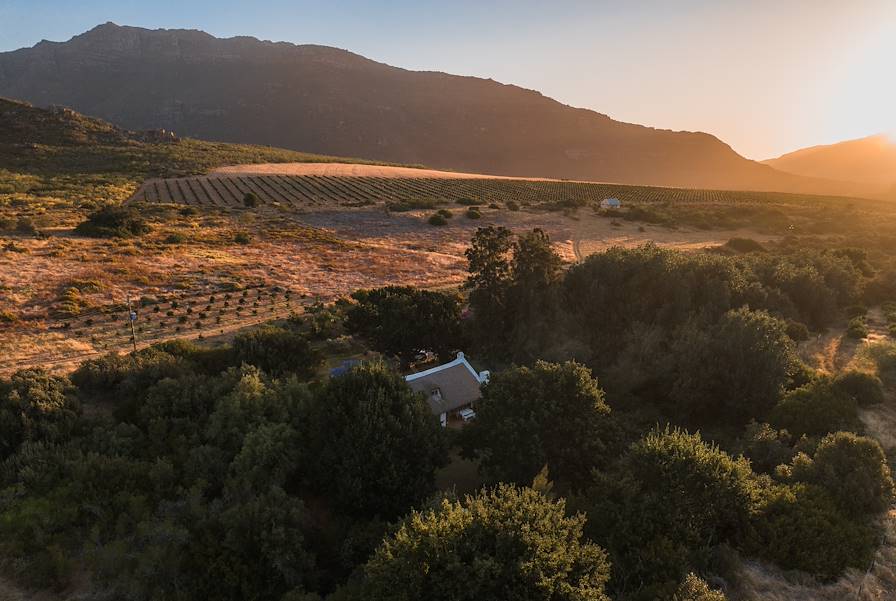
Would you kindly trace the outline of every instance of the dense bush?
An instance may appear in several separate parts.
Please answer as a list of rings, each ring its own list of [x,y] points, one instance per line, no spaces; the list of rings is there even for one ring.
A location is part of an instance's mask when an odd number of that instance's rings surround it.
[[[54,443],[67,441],[76,429],[81,409],[73,394],[72,386],[66,378],[52,376],[41,370],[24,370],[14,373],[9,380],[0,379],[0,462],[17,450],[25,441]]]
[[[672,601],[726,601],[725,595],[720,591],[710,588],[706,582],[691,572],[686,577],[672,598]]]
[[[364,364],[339,377],[329,380],[320,392],[318,401],[302,430],[309,447],[311,481],[316,489],[326,494],[333,504],[346,512],[370,517],[378,515],[389,520],[399,516],[434,491],[434,471],[446,462],[444,433],[422,396],[414,393],[402,378],[381,364]]]
[[[834,388],[853,399],[861,407],[876,405],[885,401],[884,392],[881,380],[875,375],[860,371],[850,370],[838,374],[833,381]]]
[[[546,464],[552,478],[573,486],[588,481],[592,468],[606,465],[615,449],[612,431],[608,423],[610,410],[605,403],[603,392],[586,368],[575,363],[555,364],[539,362],[531,368],[513,368],[494,375],[483,389],[483,397],[476,403],[477,419],[462,432],[466,455],[479,458],[480,470],[490,481],[528,484]]]
[[[745,429],[740,450],[751,462],[751,466],[757,471],[771,474],[777,466],[788,463],[792,460],[795,453],[791,445],[791,435],[785,430],[776,430],[766,423],[758,423],[752,420]]]
[[[438,213],[431,215],[428,219],[428,223],[433,226],[444,226],[448,224],[447,219],[442,215]]]
[[[461,347],[461,306],[459,298],[455,295],[403,286],[388,286],[377,289],[356,291],[352,296],[356,303],[348,307],[346,325],[348,331],[367,340],[375,350],[399,357],[403,364],[409,364],[421,351],[433,351],[446,360]]]
[[[236,335],[232,344],[234,355],[237,361],[256,366],[273,375],[281,375],[293,373],[303,377],[309,377],[314,374],[321,361],[319,354],[313,349],[306,337],[297,332],[275,326],[267,326]]]
[[[478,601],[486,599],[541,600],[557,599],[603,601],[608,599],[603,590],[609,575],[609,568],[605,553],[597,546],[582,539],[583,516],[567,517],[563,501],[551,501],[531,489],[503,485],[460,501],[444,501],[434,509],[414,513],[404,521],[394,535],[385,540],[365,567],[366,581],[361,599],[411,601],[422,599],[437,601]]]
[[[861,317],[855,317],[849,320],[846,333],[850,338],[859,339],[863,339],[868,336],[869,332],[865,318],[860,316]]]
[[[777,428],[788,430],[791,434],[798,437],[803,435],[818,436],[841,430],[854,430],[859,427],[855,399],[846,394],[827,377],[819,377],[804,386],[786,393],[770,414],[768,421]]]
[[[796,480],[815,484],[825,489],[842,508],[847,515],[871,514],[880,512],[887,508],[893,500],[894,486],[886,457],[877,441],[847,432],[836,432],[825,437],[818,446],[812,458],[802,456],[800,460],[794,462],[792,477]]]
[[[254,208],[258,206],[258,198],[253,192],[249,192],[244,195],[243,199],[243,203],[244,207],[249,208]]]
[[[150,229],[140,212],[131,207],[115,206],[106,206],[90,214],[87,219],[76,227],[75,231],[80,234],[93,237],[130,237],[137,236],[147,233]]]
[[[589,511],[588,533],[610,551],[614,572],[613,585],[617,590],[640,591],[638,598],[661,598],[671,596],[689,568],[705,566],[709,549],[720,543],[737,541],[746,532],[759,495],[759,487],[746,459],[732,459],[724,452],[704,442],[699,435],[667,428],[653,431],[631,447],[615,469],[599,479],[588,495]]]
[[[866,569],[877,541],[872,528],[843,514],[825,491],[815,486],[800,484],[793,486],[776,486],[769,494],[754,521],[755,539],[750,547],[756,555],[768,560],[785,569],[797,569],[814,574],[826,579],[834,578],[848,567]]]
[[[745,424],[750,418],[764,418],[778,400],[797,361],[790,339],[786,335],[784,324],[766,313],[741,309],[728,312],[713,326],[708,328],[693,322],[681,329],[673,346],[677,376],[670,395],[677,407],[687,415],[692,423],[701,424],[714,423]]]

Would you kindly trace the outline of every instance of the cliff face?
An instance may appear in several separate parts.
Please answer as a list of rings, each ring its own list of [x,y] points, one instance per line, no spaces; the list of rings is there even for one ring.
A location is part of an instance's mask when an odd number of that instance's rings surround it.
[[[680,186],[837,193],[825,184],[782,173],[742,157],[713,136],[704,133],[674,132],[618,122],[598,113],[564,105],[533,91],[488,80],[430,72],[413,72],[381,64],[343,50],[328,47],[265,42],[245,37],[218,39],[203,32],[183,30],[149,30],[105,24],[63,43],[42,42],[31,48],[0,54],[0,95],[26,100],[40,105],[61,104],[132,129],[164,129],[203,139],[263,144],[315,152],[499,174],[555,177]]]

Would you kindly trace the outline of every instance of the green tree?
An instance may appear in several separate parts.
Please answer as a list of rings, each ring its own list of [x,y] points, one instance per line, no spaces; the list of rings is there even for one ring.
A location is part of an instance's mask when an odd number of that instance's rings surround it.
[[[508,309],[508,295],[512,278],[512,267],[510,257],[513,246],[513,235],[509,229],[502,227],[489,226],[477,229],[471,240],[471,245],[465,252],[468,262],[468,277],[464,287],[469,290],[469,302],[473,315],[473,336],[478,346],[487,352],[500,353],[507,347],[507,326],[511,325]]]
[[[80,405],[72,394],[73,388],[66,378],[52,376],[42,370],[21,370],[14,373],[9,380],[0,380],[0,461],[11,455],[25,441],[65,442],[72,435],[77,425],[81,410]]]
[[[617,590],[638,591],[636,598],[670,597],[689,569],[705,567],[709,551],[719,543],[738,541],[747,530],[759,495],[756,479],[746,459],[734,459],[721,450],[704,442],[699,435],[667,428],[663,430],[654,430],[634,445],[611,472],[601,475],[586,496],[589,506],[588,534],[609,550],[614,566],[614,586]]]
[[[396,356],[406,365],[421,351],[428,350],[436,353],[444,360],[461,347],[461,309],[458,296],[403,286],[389,286],[372,290],[360,290],[352,294],[352,298],[357,302],[349,308],[346,326],[352,333],[362,336],[378,351]]]
[[[529,483],[546,464],[552,477],[569,485],[579,486],[588,480],[592,469],[607,462],[612,448],[612,431],[608,424],[610,409],[605,403],[603,393],[587,368],[573,362],[561,364],[538,362],[531,368],[517,367],[497,373],[483,389],[483,397],[476,403],[477,419],[466,428],[462,435],[464,454],[480,459],[480,470],[491,480],[522,484]]]
[[[437,508],[412,513],[401,525],[396,533],[384,541],[365,567],[366,580],[363,597],[372,601],[413,601],[427,599],[432,601],[497,600],[606,601],[604,587],[609,575],[609,566],[603,549],[582,539],[583,516],[567,517],[564,501],[552,501],[530,489],[501,485],[460,501],[443,501]]]
[[[399,516],[433,492],[435,471],[447,462],[447,452],[443,431],[421,395],[414,394],[401,377],[382,364],[364,364],[339,377],[331,379],[318,393],[302,433],[308,441],[312,484],[319,490],[327,494],[333,503],[346,512],[361,516],[379,516],[389,519]]]
[[[305,336],[298,332],[274,326],[266,326],[236,335],[232,344],[237,362],[241,362],[256,366],[275,377],[286,374],[295,374],[301,377],[311,377],[321,361],[319,354],[314,350]]]
[[[757,312],[743,308],[725,313],[718,323],[708,328],[694,322],[683,328],[673,348],[678,373],[669,396],[677,403],[676,410],[682,409],[692,424],[744,424],[752,418],[764,418],[777,402],[797,361],[792,342],[787,336],[784,323],[761,311]]]
[[[827,377],[818,377],[800,388],[787,392],[771,412],[769,419],[771,424],[780,429],[786,429],[794,436],[798,437],[803,435],[822,436],[830,432],[857,429],[859,424],[857,415],[856,400],[846,394]]]
[[[813,485],[798,484],[794,486],[775,486],[768,494],[754,518],[755,532],[747,550],[785,569],[797,569],[829,579],[837,577],[848,567],[866,569],[869,563],[876,543],[874,531],[867,523],[851,519],[840,510],[825,490]]]
[[[508,297],[508,316],[512,334],[508,349],[516,360],[531,361],[549,348],[560,333],[557,325],[560,285],[562,274],[562,259],[553,248],[549,236],[542,230],[537,228],[518,237],[512,246],[511,275],[512,280]]]
[[[853,398],[858,405],[863,407],[883,403],[885,399],[882,382],[877,376],[864,372],[850,370],[838,374],[833,381],[833,386],[846,395]]]
[[[837,432],[824,437],[810,460],[805,456],[794,462],[793,475],[795,480],[808,482],[823,487],[848,515],[878,513],[889,507],[894,495],[894,485],[885,454],[876,440],[846,432]]]

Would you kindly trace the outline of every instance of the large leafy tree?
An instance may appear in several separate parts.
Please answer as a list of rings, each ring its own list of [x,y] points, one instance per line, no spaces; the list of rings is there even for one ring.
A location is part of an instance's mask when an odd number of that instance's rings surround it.
[[[604,395],[588,369],[574,362],[559,364],[538,362],[532,367],[517,367],[497,373],[483,389],[483,397],[476,403],[477,419],[466,428],[462,436],[465,455],[479,458],[481,471],[489,480],[526,484],[547,464],[551,477],[576,488],[588,479],[592,469],[605,463],[612,448],[612,429],[608,426],[610,410],[604,401]]]
[[[367,339],[376,350],[399,357],[403,364],[409,363],[419,351],[431,350],[444,359],[461,346],[461,309],[458,297],[454,295],[404,286],[389,286],[377,289],[356,291],[352,296],[356,303],[349,308],[346,325],[350,331]]]
[[[468,268],[469,274],[465,286],[469,291],[469,303],[473,313],[473,336],[478,346],[486,352],[501,353],[506,347],[508,336],[508,328],[512,323],[508,310],[509,292],[512,276],[511,253],[513,246],[513,235],[509,228],[490,226],[478,229],[471,239],[471,245],[465,252],[469,264]]]
[[[319,355],[313,348],[306,337],[299,332],[274,326],[266,326],[235,336],[232,347],[237,361],[253,365],[272,375],[296,374],[303,377],[311,377],[321,360]]]
[[[747,459],[735,459],[719,449],[704,442],[700,435],[668,428],[652,431],[634,445],[612,471],[601,475],[587,496],[591,505],[588,524],[591,536],[610,550],[614,565],[614,584],[619,590],[640,591],[638,598],[665,598],[670,596],[689,568],[704,567],[707,551],[719,543],[737,541],[747,528],[761,492]]]
[[[609,576],[609,566],[603,549],[582,539],[583,516],[567,517],[564,501],[552,501],[532,489],[514,487],[506,484],[460,501],[444,501],[436,508],[410,514],[394,535],[384,541],[365,567],[366,580],[363,598],[373,601],[414,601],[421,599],[436,601],[477,601],[485,599],[515,601],[605,601],[604,586]]]
[[[443,431],[421,395],[414,393],[402,378],[382,364],[365,364],[340,377],[331,379],[319,392],[303,433],[309,445],[311,480],[316,489],[326,493],[335,505],[346,512],[360,516],[379,516],[389,519],[399,516],[433,492],[435,471],[446,463],[447,455]]]
[[[508,298],[508,307],[512,335],[508,352],[515,360],[528,361],[538,357],[553,344],[560,333],[557,324],[559,305],[559,287],[562,277],[562,259],[553,248],[549,236],[542,230],[537,228],[519,236],[514,243],[511,265],[512,281]]]
[[[797,362],[792,342],[787,336],[784,323],[761,311],[757,312],[744,308],[727,312],[715,325],[708,327],[698,322],[691,322],[681,330],[673,349],[676,365],[676,376],[671,392],[671,398],[692,423],[700,425],[721,423],[743,425],[751,419],[765,417],[778,401]]]

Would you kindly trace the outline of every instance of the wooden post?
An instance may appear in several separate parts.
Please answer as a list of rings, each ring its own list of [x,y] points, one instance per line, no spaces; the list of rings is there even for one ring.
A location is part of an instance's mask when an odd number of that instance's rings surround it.
[[[133,350],[135,354],[137,350],[136,339],[136,335],[134,323],[135,322],[136,314],[132,311],[131,300],[128,294],[127,299],[128,318],[132,334],[132,340]]]

